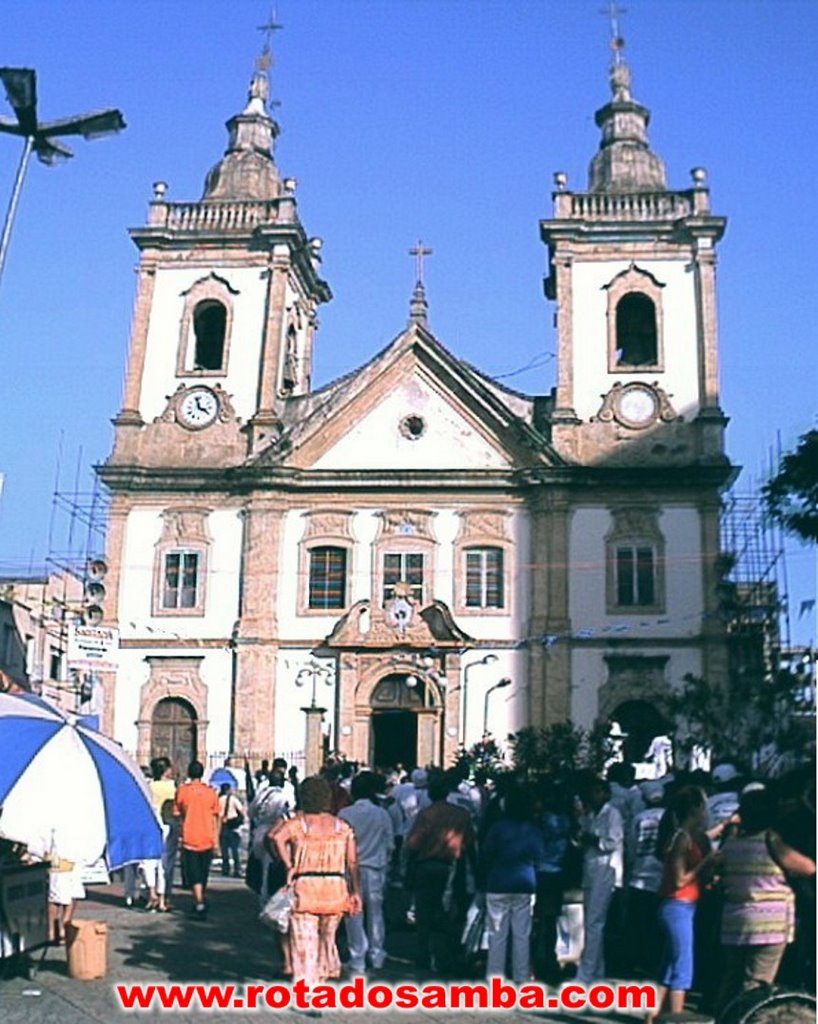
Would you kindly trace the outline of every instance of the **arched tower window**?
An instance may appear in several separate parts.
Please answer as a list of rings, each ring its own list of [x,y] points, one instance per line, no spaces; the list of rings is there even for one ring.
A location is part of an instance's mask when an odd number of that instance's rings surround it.
[[[180,295],[183,304],[180,326],[180,338],[177,356],[176,373],[178,377],[200,376],[204,377],[223,376],[227,375],[235,298],[240,293],[225,279],[213,273],[198,280]]]
[[[616,306],[616,344],[618,366],[651,367],[657,365],[658,343],[656,308],[652,299],[642,292],[630,292],[622,297]]]
[[[650,273],[632,265],[617,275],[604,287],[607,294],[608,371],[612,373],[633,373],[648,369],[654,372],[664,372],[663,335],[663,309],[662,292],[665,286]]]
[[[227,310],[223,304],[215,300],[208,299],[198,303],[194,309],[193,324],[195,339],[194,370],[220,371],[223,369],[227,320]]]
[[[285,351],[283,363],[281,388],[282,394],[289,395],[293,394],[297,385],[298,375],[297,334],[295,327],[291,325],[287,329]]]

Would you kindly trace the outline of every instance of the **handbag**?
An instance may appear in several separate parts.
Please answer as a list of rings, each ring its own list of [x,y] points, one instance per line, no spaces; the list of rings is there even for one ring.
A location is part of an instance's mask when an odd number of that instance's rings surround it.
[[[259,915],[260,922],[276,931],[285,934],[289,931],[290,924],[295,902],[292,886],[284,885],[273,894],[262,909]]]
[[[468,909],[461,940],[464,954],[467,958],[476,958],[488,949],[488,927],[487,912],[485,901],[474,899]]]

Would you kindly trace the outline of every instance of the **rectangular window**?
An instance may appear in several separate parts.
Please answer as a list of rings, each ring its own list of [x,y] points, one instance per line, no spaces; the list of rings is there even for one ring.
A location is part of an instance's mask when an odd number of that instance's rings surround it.
[[[395,596],[395,588],[398,583],[406,583],[410,588],[411,596],[417,603],[422,604],[423,600],[424,555],[420,553],[401,552],[384,554],[383,573],[383,598],[384,604]]]
[[[198,601],[199,573],[199,554],[195,552],[178,551],[165,554],[164,567],[162,609],[193,609],[197,607]]]
[[[504,580],[503,549],[493,548],[469,549],[466,553],[466,608],[504,608]]]
[[[655,585],[655,553],[653,548],[648,546],[623,546],[616,549],[616,582],[617,604],[623,607],[652,606],[656,601]]]
[[[340,609],[345,607],[346,599],[346,566],[347,552],[344,548],[334,547],[315,547],[310,552],[309,575],[309,607],[317,609]]]
[[[2,642],[0,652],[3,664],[10,667],[13,659],[14,643],[14,627],[9,624],[4,624],[2,631]]]
[[[50,655],[49,678],[56,681],[62,681],[62,654],[59,649],[52,647],[50,650]]]

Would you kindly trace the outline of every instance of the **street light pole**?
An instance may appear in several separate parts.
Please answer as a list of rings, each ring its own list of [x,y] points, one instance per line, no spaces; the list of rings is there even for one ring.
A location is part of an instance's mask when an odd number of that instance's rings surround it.
[[[2,67],[0,71],[0,80],[4,85],[8,100],[15,113],[15,119],[0,116],[0,132],[15,135],[24,138],[24,149],[15,179],[0,241],[0,279],[2,275],[13,224],[32,151],[45,165],[53,165],[57,160],[73,157],[72,151],[56,139],[66,135],[82,135],[87,141],[118,132],[125,128],[124,118],[118,109],[110,108],[96,112],[64,118],[49,122],[39,122],[37,118],[36,73],[33,69]]]
[[[466,745],[468,721],[467,714],[467,705],[468,691],[469,673],[473,668],[498,662],[498,656],[492,653],[488,653],[482,658],[466,665],[464,669],[462,689],[463,693],[462,700],[462,718],[461,741],[464,747]]]
[[[315,709],[317,706],[317,682],[319,678],[323,678],[328,687],[332,685],[332,672],[330,668],[315,660],[311,660],[308,664],[301,668],[297,674],[295,681],[297,686],[304,686],[310,677],[312,680],[312,689],[310,709]]]
[[[490,695],[496,690],[512,685],[512,678],[504,677],[486,691],[484,700],[483,733],[484,738],[488,733],[488,726],[489,704]]]

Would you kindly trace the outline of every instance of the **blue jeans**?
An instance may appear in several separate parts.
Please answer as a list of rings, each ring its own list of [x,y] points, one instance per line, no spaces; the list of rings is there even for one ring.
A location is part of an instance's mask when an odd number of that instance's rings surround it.
[[[672,990],[687,991],[692,987],[694,965],[693,956],[693,928],[696,903],[671,899],[662,899],[659,909],[659,921],[663,933],[665,945],[663,964],[660,975],[661,984]]]

